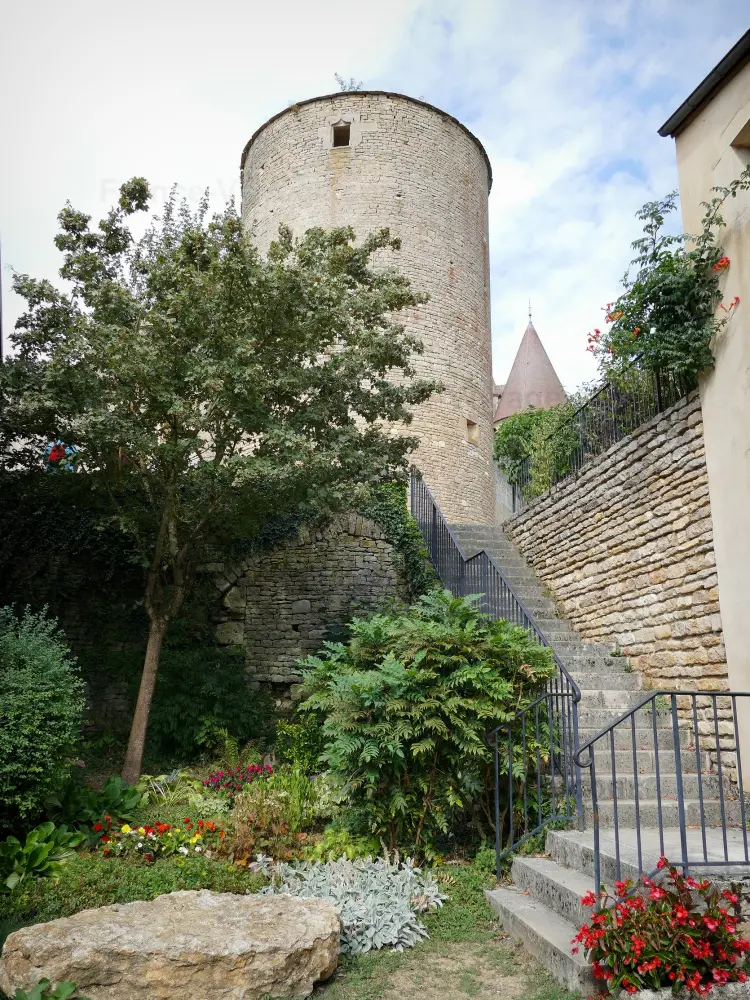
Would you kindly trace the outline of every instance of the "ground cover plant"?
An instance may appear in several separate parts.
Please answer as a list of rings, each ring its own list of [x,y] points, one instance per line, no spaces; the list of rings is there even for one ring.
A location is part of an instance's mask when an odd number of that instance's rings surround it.
[[[55,986],[47,979],[43,979],[28,992],[19,988],[14,992],[13,1000],[87,1000],[87,998],[78,993],[76,985],[70,982],[59,983]]]
[[[321,756],[344,791],[348,803],[347,816],[353,831],[385,838],[389,850],[401,847],[422,857],[436,853],[436,838],[450,835],[456,824],[474,822],[478,830],[492,825],[490,755],[486,740],[489,729],[515,718],[517,710],[530,702],[554,670],[549,651],[535,643],[525,630],[479,613],[474,600],[453,598],[449,592],[436,591],[423,597],[405,613],[353,620],[349,643],[328,643],[322,655],[304,660],[306,697],[301,710],[315,715],[321,722],[327,745]]]
[[[416,378],[410,359],[421,347],[392,316],[425,300],[395,271],[372,268],[372,259],[398,251],[400,243],[384,230],[357,241],[352,229],[311,230],[298,241],[284,228],[265,259],[260,256],[233,206],[209,220],[207,195],[195,214],[173,196],[141,240],[134,241],[127,219],[147,209],[151,191],[142,177],[122,185],[118,202],[95,229],[89,217],[68,205],[59,213],[60,231],[54,243],[62,253],[65,291],[26,275],[15,275],[14,288],[28,302],[12,336],[14,350],[3,365],[0,382],[4,418],[0,427],[0,461],[37,469],[49,440],[71,449],[73,467],[96,479],[110,503],[108,518],[128,539],[131,558],[142,570],[141,598],[148,623],[143,666],[122,778],[132,784],[139,776],[163,642],[190,594],[200,565],[274,515],[326,515],[366,496],[369,486],[404,478],[407,454],[417,442],[393,429],[410,423],[412,406],[426,400],[439,386]]]
[[[59,875],[65,862],[73,856],[76,848],[85,840],[83,834],[69,831],[64,826],[56,827],[52,822],[47,822],[30,831],[22,842],[14,836],[7,837],[0,845],[0,893],[8,893],[14,890],[28,878],[51,878]]]
[[[346,858],[316,863],[275,864],[264,858],[256,866],[270,881],[260,894],[285,894],[306,898],[321,898],[333,903],[342,920],[341,953],[355,955],[386,947],[402,950],[413,946],[429,935],[419,916],[434,910],[443,904],[446,898],[431,873],[422,871],[407,858],[403,863],[397,856],[351,860]]]
[[[636,884],[630,879],[615,883],[613,897],[603,890],[599,900],[591,893],[583,899],[584,904],[595,909],[589,923],[582,926],[575,938],[575,951],[582,947],[591,963],[594,976],[615,993],[671,987],[676,995],[683,987],[696,996],[705,996],[717,985],[748,980],[747,973],[739,966],[750,945],[738,932],[739,902],[737,894],[730,890],[721,891],[708,881],[686,877],[662,858],[658,865],[664,876],[657,882],[643,876]]]

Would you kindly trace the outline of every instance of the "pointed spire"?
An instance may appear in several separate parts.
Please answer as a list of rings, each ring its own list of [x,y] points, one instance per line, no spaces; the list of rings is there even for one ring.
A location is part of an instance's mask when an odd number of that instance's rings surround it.
[[[498,404],[494,419],[495,423],[532,406],[538,409],[545,409],[566,401],[566,395],[562,385],[535,329],[531,317],[531,305],[529,301],[529,321],[523,336],[509,376]]]

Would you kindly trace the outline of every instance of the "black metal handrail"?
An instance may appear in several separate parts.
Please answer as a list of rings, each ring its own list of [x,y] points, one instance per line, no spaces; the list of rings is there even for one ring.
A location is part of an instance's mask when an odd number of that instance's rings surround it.
[[[576,767],[590,771],[595,892],[598,896],[602,883],[602,829],[611,829],[614,864],[607,877],[623,878],[623,851],[631,857],[631,870],[654,876],[659,858],[665,855],[687,875],[691,868],[724,868],[750,865],[736,699],[750,697],[750,693],[721,691],[654,691],[582,745],[575,755]],[[718,854],[708,835],[713,829],[719,842]],[[645,773],[640,772],[644,761],[649,762]],[[741,832],[730,836],[732,826]],[[650,842],[643,835],[651,830]],[[606,813],[608,826],[601,824]]]
[[[585,464],[681,399],[696,387],[695,380],[667,369],[661,371],[634,368],[624,374],[629,381],[619,384],[605,380],[580,407],[545,439],[546,455],[534,464],[531,457],[525,459],[511,479],[514,495],[514,510],[520,510],[531,495],[538,495],[572,475],[576,475]]]
[[[481,595],[480,608],[494,618],[509,621],[528,630],[540,644],[550,649],[558,671],[548,680],[546,691],[530,705],[517,713],[513,720],[498,727],[489,734],[494,753],[495,783],[495,830],[498,878],[502,860],[527,840],[555,822],[583,819],[580,770],[572,765],[578,746],[578,724],[577,707],[581,697],[579,688],[493,557],[485,549],[468,558],[444,517],[430,490],[417,471],[413,469],[411,477],[411,510],[428,548],[432,562],[445,587],[457,596]],[[509,835],[504,846],[502,840],[501,781],[507,775],[505,810]],[[536,796],[526,779],[530,769],[535,771]],[[519,756],[522,778],[518,788],[513,787],[519,776],[513,762]],[[548,747],[543,746],[542,735],[548,741]],[[508,756],[501,760],[508,745]]]

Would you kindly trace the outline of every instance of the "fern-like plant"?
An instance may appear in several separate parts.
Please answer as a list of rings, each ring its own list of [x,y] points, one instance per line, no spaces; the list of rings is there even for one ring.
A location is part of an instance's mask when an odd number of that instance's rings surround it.
[[[362,830],[385,838],[390,849],[402,846],[424,857],[435,853],[435,839],[482,812],[489,818],[488,800],[491,792],[487,731],[510,719],[536,696],[553,669],[550,652],[536,643],[524,629],[479,613],[475,598],[454,598],[448,591],[436,591],[423,597],[406,612],[353,620],[349,644],[327,643],[322,655],[304,660],[306,695],[302,710],[319,716],[327,745],[322,756],[345,789],[352,807],[347,816],[361,819]]]

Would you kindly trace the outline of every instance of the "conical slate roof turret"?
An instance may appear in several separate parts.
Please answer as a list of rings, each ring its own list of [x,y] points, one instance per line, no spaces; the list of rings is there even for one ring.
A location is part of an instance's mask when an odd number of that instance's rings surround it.
[[[494,419],[495,423],[532,406],[538,409],[546,409],[566,401],[566,394],[530,318],[508,378],[497,407]]]

